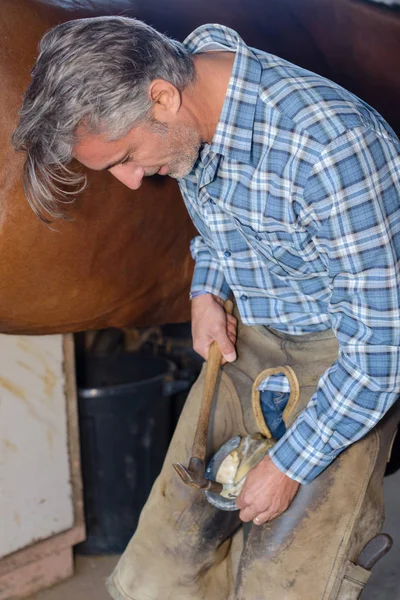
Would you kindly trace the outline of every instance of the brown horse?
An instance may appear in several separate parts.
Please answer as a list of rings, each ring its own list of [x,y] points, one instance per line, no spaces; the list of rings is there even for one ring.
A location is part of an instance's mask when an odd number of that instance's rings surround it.
[[[140,18],[164,32],[182,40],[196,26],[206,22],[220,22],[234,28],[251,44],[278,54],[339,82],[371,103],[400,131],[400,14],[356,0],[197,0],[114,0],[110,1],[71,0],[0,0],[0,283],[0,331],[8,333],[54,333],[112,326],[145,325],[185,320],[189,318],[188,293],[193,266],[189,253],[189,241],[195,233],[187,215],[176,184],[172,179],[157,177],[147,179],[138,191],[129,191],[108,174],[90,173],[90,187],[79,199],[71,211],[74,222],[57,222],[51,231],[36,218],[27,203],[21,187],[21,168],[24,160],[11,149],[10,138],[15,126],[22,95],[27,85],[41,35],[53,25],[72,18],[105,14],[121,14]]]

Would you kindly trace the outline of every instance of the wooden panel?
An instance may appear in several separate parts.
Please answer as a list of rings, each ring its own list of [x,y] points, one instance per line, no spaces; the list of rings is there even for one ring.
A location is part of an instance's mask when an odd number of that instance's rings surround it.
[[[85,539],[85,530],[83,504],[78,421],[75,373],[74,343],[72,334],[63,336],[62,346],[63,354],[63,379],[65,386],[64,390],[66,401],[66,423],[70,476],[72,487],[72,503],[74,519],[74,526],[66,531],[53,536],[48,539],[33,544],[23,549],[8,555],[0,560],[0,600],[17,600],[31,595],[42,589],[53,585],[71,576],[73,572],[72,553],[72,547]]]
[[[19,568],[0,578],[0,600],[19,600],[29,596],[47,587],[49,587],[69,577],[73,574],[73,556],[71,547],[67,547],[59,552],[44,556],[37,562],[24,565]]]

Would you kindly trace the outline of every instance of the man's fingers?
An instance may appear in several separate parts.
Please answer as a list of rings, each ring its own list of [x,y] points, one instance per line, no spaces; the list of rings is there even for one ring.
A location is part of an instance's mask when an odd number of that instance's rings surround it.
[[[237,323],[229,320],[227,322],[227,329],[232,331],[236,333],[237,331]]]
[[[232,315],[227,313],[227,322],[231,324],[236,327],[237,327],[237,319],[236,317]]]
[[[268,511],[266,511],[258,515],[253,519],[253,523],[258,526],[259,526],[267,522],[273,520],[276,516],[277,518],[278,514],[272,514]]]
[[[234,344],[235,346],[236,340],[236,330],[229,326],[228,325],[227,333],[229,338],[233,345]]]
[[[228,332],[228,336],[231,342],[235,345],[236,341],[236,339],[235,335],[230,333],[231,332]]]
[[[258,516],[259,512],[258,509],[251,505],[250,505],[241,510],[239,514],[239,518],[244,522],[248,522],[253,521],[256,516]]]
[[[253,521],[255,525],[261,525],[276,518],[282,514],[281,512],[271,512],[271,510],[262,512],[259,512],[259,509],[253,505],[244,508],[239,514],[240,519],[244,522],[248,522]]]
[[[247,505],[247,504],[244,500],[242,494],[240,494],[236,499],[236,507],[239,509],[244,509]]]
[[[231,330],[236,332],[237,328],[237,324],[233,322],[228,320],[227,323],[227,328]]]

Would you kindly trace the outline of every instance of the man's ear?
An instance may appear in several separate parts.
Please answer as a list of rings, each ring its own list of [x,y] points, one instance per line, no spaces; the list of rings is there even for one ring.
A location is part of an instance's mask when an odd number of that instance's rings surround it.
[[[165,120],[169,116],[175,116],[181,107],[181,92],[172,84],[162,79],[155,79],[150,84],[149,91],[149,95],[153,105],[153,116],[158,120]]]

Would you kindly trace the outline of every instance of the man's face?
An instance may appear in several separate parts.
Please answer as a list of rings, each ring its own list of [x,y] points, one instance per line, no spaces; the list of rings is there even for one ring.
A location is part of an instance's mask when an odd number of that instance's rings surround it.
[[[148,124],[142,125],[134,128],[123,138],[113,141],[107,141],[107,135],[86,133],[82,126],[78,131],[79,141],[74,148],[74,157],[85,166],[94,170],[107,170],[120,181],[131,189],[138,189],[142,183],[143,177],[157,174],[180,178],[186,176],[192,169],[197,159],[201,143],[199,136],[193,128],[181,123],[169,124],[153,121]]]

